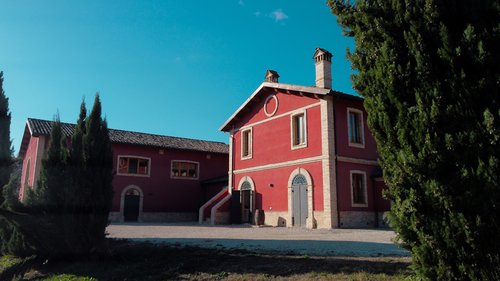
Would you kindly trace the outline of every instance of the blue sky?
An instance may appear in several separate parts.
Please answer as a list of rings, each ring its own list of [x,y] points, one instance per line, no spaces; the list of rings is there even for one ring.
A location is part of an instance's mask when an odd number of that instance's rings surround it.
[[[345,38],[324,0],[301,1],[297,0],[139,1],[122,0],[112,1],[95,0],[71,1],[4,0],[0,10],[0,70],[4,71],[4,91],[9,98],[12,115],[11,136],[17,154],[27,117],[51,120],[57,111],[64,122],[76,122],[81,101],[84,97],[90,109],[96,92],[100,93],[104,113],[111,128],[167,135],[227,142],[229,136],[217,130],[223,123],[262,82],[267,68],[278,71],[281,83],[315,85],[313,56],[315,47],[325,48],[333,54],[333,88],[354,95],[350,80],[351,68],[345,57],[346,49],[354,47],[353,40]]]

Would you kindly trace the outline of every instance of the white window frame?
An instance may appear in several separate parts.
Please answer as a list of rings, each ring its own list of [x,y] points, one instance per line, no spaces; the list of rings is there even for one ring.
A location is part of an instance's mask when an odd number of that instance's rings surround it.
[[[350,173],[350,180],[351,200],[351,206],[354,207],[368,207],[368,195],[367,188],[368,190],[366,173],[365,171],[357,170],[351,170]],[[362,204],[354,202],[354,195],[353,197],[354,192],[353,179],[353,174],[361,174],[363,177],[363,183],[364,191],[363,189],[364,195],[365,203]]]
[[[299,149],[307,147],[308,142],[307,125],[307,117],[306,110],[300,110],[302,111],[297,111],[293,112],[290,116],[290,140],[291,148],[292,150]],[[294,121],[296,116],[298,116],[299,115],[303,115],[304,121],[304,142],[299,144],[295,144],[294,141]]]
[[[171,179],[190,180],[198,180],[200,176],[200,163],[196,161],[185,160],[175,159],[176,160],[171,160],[170,171],[170,177]],[[173,163],[175,162],[179,162],[196,164],[196,176],[195,178],[191,177],[175,176],[172,175]]]
[[[365,148],[365,144],[364,125],[364,120],[363,111],[355,108],[352,108],[348,107],[347,110],[347,126],[348,130],[347,132],[348,144],[350,147]],[[350,115],[351,112],[357,114],[359,114],[360,122],[359,120],[360,127],[361,143],[359,143],[351,142],[350,134],[351,130]]]
[[[241,143],[240,141],[241,147],[241,160],[251,159],[253,154],[253,128],[251,127],[247,128],[245,128],[241,130]],[[244,136],[246,132],[249,132],[248,145],[248,155],[244,155]]]
[[[151,171],[151,158],[147,157],[140,156],[134,155],[118,155],[117,158],[117,173],[115,174],[122,176],[144,177],[150,177]],[[120,162],[120,158],[134,158],[138,159],[147,160],[148,162],[148,173],[146,174],[136,174],[124,173],[120,173],[120,166],[119,168]]]

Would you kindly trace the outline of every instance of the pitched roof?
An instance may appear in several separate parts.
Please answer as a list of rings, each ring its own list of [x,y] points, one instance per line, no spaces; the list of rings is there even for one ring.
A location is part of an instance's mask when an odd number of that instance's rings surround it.
[[[226,121],[219,129],[221,131],[226,131],[226,132],[230,130],[230,125],[232,122],[253,99],[264,89],[269,89],[282,90],[287,92],[292,93],[303,95],[312,95],[318,97],[333,95],[337,97],[362,101],[365,100],[361,97],[352,95],[326,88],[321,88],[313,86],[305,86],[272,82],[263,82],[252,94]]]
[[[295,85],[291,84],[287,84],[271,82],[263,82],[252,94],[228,119],[220,128],[219,130],[224,131],[229,131],[229,126],[231,122],[254,98],[256,96],[264,89],[279,89],[291,92],[294,92],[302,94],[308,94],[321,96],[328,95],[331,91],[331,89],[320,88],[316,87]]]
[[[227,154],[229,153],[229,147],[226,143],[201,140],[159,135],[113,129],[109,129],[110,139],[112,143],[128,144],[153,147],[175,149],[196,151]],[[28,118],[27,125],[28,129],[32,136],[50,135],[54,122],[52,121],[38,119]],[[67,136],[72,136],[76,124],[65,123],[61,123],[62,127],[62,132]],[[19,154],[21,157],[24,153],[26,148],[22,148],[26,145],[24,140]]]

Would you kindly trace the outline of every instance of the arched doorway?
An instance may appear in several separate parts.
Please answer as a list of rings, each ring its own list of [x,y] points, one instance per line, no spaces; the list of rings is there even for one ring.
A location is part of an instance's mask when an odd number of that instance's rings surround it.
[[[288,183],[288,219],[291,226],[313,228],[315,228],[316,223],[313,211],[313,184],[312,179],[308,171],[303,168],[296,168],[290,175]]]
[[[139,214],[140,200],[140,193],[135,189],[130,189],[125,193],[124,204],[124,211],[123,213],[125,222],[134,222],[138,221]]]
[[[240,201],[241,207],[241,223],[252,223],[252,219],[254,214],[255,208],[255,186],[252,178],[248,176],[244,176],[239,182]]]
[[[248,181],[244,181],[240,188],[241,194],[242,219],[242,223],[250,223],[253,214],[252,205],[252,189],[250,184]]]
[[[143,194],[141,189],[135,186],[130,186],[123,190],[121,198],[121,209],[122,217],[124,222],[136,222],[141,221],[142,210],[143,200]]]
[[[308,187],[307,180],[303,174],[297,174],[292,180],[292,206],[293,226],[306,226],[306,222],[308,215],[308,199],[307,195]]]

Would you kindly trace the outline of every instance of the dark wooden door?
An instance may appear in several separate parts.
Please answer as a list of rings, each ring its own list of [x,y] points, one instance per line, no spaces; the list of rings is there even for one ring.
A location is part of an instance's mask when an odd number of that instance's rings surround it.
[[[138,221],[139,212],[140,196],[138,195],[125,195],[124,204],[124,221],[127,222],[134,222]]]
[[[251,223],[252,213],[252,191],[250,190],[243,190],[242,192],[241,190],[241,195],[242,215],[242,223]]]
[[[241,224],[241,219],[242,215],[241,210],[241,204],[240,191],[238,190],[234,190],[232,191],[231,202],[231,223],[234,224]]]

